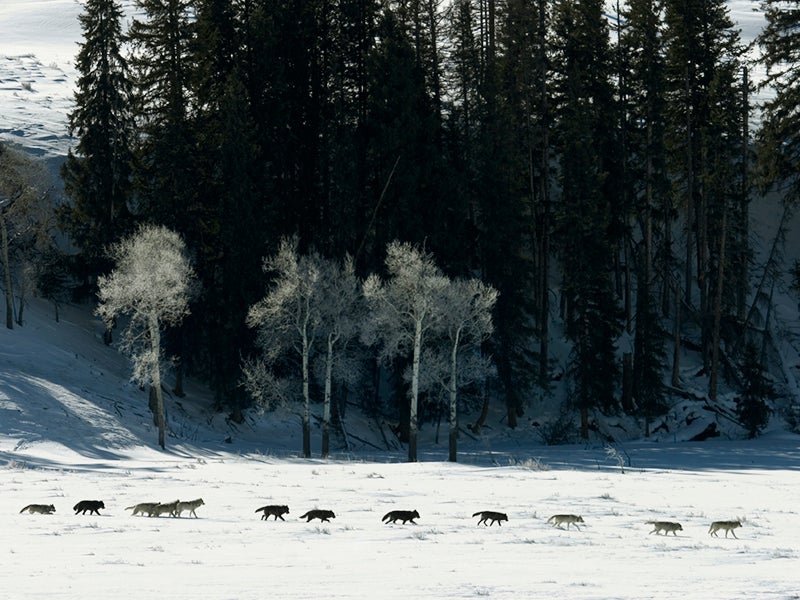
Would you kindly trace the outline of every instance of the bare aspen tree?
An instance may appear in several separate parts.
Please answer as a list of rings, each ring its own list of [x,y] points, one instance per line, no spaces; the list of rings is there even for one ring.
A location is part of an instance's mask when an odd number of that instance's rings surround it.
[[[493,287],[475,279],[471,280],[457,280],[450,283],[443,298],[443,329],[447,336],[450,359],[449,364],[448,392],[449,400],[449,461],[456,462],[457,456],[458,423],[457,400],[457,392],[460,384],[484,379],[490,369],[490,362],[481,356],[474,356],[469,369],[462,370],[461,382],[459,379],[459,352],[478,346],[490,336],[493,330],[492,312],[499,293]]]
[[[320,326],[319,296],[320,292],[320,257],[315,254],[305,257],[298,256],[296,239],[284,239],[275,255],[264,259],[263,268],[265,272],[274,274],[270,289],[264,298],[250,308],[247,318],[247,325],[258,330],[258,343],[263,351],[261,361],[253,361],[244,365],[245,385],[256,398],[262,398],[269,388],[280,385],[270,368],[271,363],[278,359],[282,351],[289,347],[295,348],[301,359],[303,408],[302,415],[303,443],[303,456],[311,457],[310,430],[310,418],[309,365],[310,353]]]
[[[372,311],[369,327],[365,330],[364,339],[368,344],[380,341],[384,359],[408,352],[412,358],[408,458],[409,462],[417,462],[417,428],[419,384],[423,341],[427,334],[441,327],[442,311],[442,297],[450,281],[436,265],[431,255],[408,244],[395,241],[388,245],[386,263],[389,279],[385,281],[373,274],[364,282],[364,294]]]
[[[98,295],[100,302],[96,312],[108,326],[120,316],[130,316],[130,322],[123,334],[120,344],[122,349],[131,356],[133,364],[133,380],[141,384],[149,384],[156,394],[156,420],[158,427],[158,444],[165,449],[165,422],[163,397],[161,389],[162,352],[161,341],[162,327],[178,325],[189,312],[189,303],[195,284],[195,275],[187,257],[184,242],[178,234],[162,226],[141,226],[136,232],[111,248],[110,255],[115,265],[111,273],[98,279]]]
[[[322,456],[327,457],[329,453],[330,439],[329,429],[330,425],[333,372],[339,349],[351,339],[357,335],[365,314],[361,284],[355,273],[353,261],[348,255],[342,264],[325,260],[321,263],[322,271],[320,301],[321,333],[325,341],[325,365],[322,431]]]

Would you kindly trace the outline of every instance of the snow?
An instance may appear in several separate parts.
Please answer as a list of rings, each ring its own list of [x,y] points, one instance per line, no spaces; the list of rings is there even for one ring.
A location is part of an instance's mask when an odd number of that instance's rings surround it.
[[[340,438],[332,460],[298,458],[301,434],[296,406],[261,415],[248,411],[246,422],[236,425],[214,410],[210,394],[193,380],[186,383],[188,399],[166,398],[170,431],[166,451],[159,451],[145,393],[129,382],[130,366],[116,351],[102,344],[102,325],[87,306],[64,306],[59,323],[45,301],[33,301],[26,309],[26,324],[0,333],[0,529],[3,533],[0,599],[139,599],[389,598],[707,599],[797,599],[800,588],[796,567],[800,551],[800,438],[777,425],[756,441],[685,442],[687,430],[607,447],[600,443],[554,447],[541,445],[530,422],[508,431],[498,406],[481,436],[462,436],[458,464],[447,463],[446,432],[437,445],[432,425],[420,430],[418,463],[404,463],[406,451],[370,419],[352,410],[347,416],[352,445],[346,451]],[[81,3],[73,0],[0,0],[0,136],[44,157],[63,157],[71,143],[65,131],[75,77],[73,64]],[[188,500],[203,497],[197,518],[133,517],[126,508],[138,502]],[[784,300],[779,317],[787,324],[783,347],[787,383],[797,389],[796,306]],[[747,1],[731,3],[734,16],[751,39],[758,22]],[[580,531],[558,529],[545,522],[554,513],[580,513],[586,522]],[[380,517],[392,509],[418,509],[418,525],[384,525]],[[735,538],[707,534],[711,520],[743,520]],[[267,504],[289,504],[286,521],[262,521],[254,509]],[[776,223],[765,206],[753,229],[768,247]],[[509,514],[503,526],[479,527],[474,512],[493,509]],[[652,534],[648,520],[679,521],[684,527],[677,537]],[[85,498],[105,501],[101,515],[74,515],[71,506]],[[329,508],[338,515],[329,524],[298,519],[311,508]],[[54,515],[19,514],[30,503],[55,504]],[[679,422],[689,403],[675,407],[670,424]],[[312,451],[319,456],[320,430],[314,427]],[[800,255],[797,248],[788,247],[787,258]]]
[[[157,450],[146,394],[128,382],[128,362],[102,342],[102,325],[85,306],[64,306],[58,324],[49,305],[35,300],[27,309],[25,326],[0,330],[0,514],[5,553],[0,578],[1,598],[136,599],[146,597],[230,599],[291,598],[653,598],[797,599],[796,561],[800,558],[800,437],[777,429],[754,441],[711,441],[702,443],[632,442],[605,448],[602,444],[543,446],[523,432],[510,432],[493,420],[482,437],[462,439],[459,464],[445,462],[446,442],[436,445],[430,425],[420,432],[420,463],[405,463],[403,449],[379,453],[368,444],[345,452],[340,442],[333,460],[298,458],[300,431],[298,416],[289,409],[264,415],[250,414],[244,426],[234,426],[212,410],[209,394],[189,380],[187,387],[191,402],[167,398],[170,429],[166,451]],[[126,508],[140,502],[204,499],[196,517],[133,517]],[[391,509],[419,510],[417,525],[385,525],[380,518]],[[556,513],[582,514],[585,524],[580,531],[554,528],[546,519]],[[710,521],[742,519],[736,539],[708,535]],[[255,510],[266,504],[288,504],[287,521],[262,521]],[[484,510],[506,512],[510,520],[501,526],[478,526],[473,513]],[[652,534],[648,520],[679,521],[684,528],[677,536]],[[71,507],[84,498],[105,501],[101,515],[74,515]],[[329,524],[298,519],[310,508],[332,509],[337,515]],[[353,414],[351,429],[378,446],[380,437]],[[30,503],[56,505],[54,515],[19,514]],[[312,433],[318,457],[319,428]]]

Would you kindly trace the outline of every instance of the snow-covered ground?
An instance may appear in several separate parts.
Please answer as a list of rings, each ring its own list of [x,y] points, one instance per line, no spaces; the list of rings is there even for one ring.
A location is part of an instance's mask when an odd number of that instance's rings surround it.
[[[100,457],[81,457],[44,444],[29,464],[23,454],[1,471],[0,522],[4,538],[0,598],[116,599],[405,598],[562,598],[789,599],[798,597],[797,561],[800,557],[799,475],[797,439],[773,439],[746,446],[730,443],[704,445],[694,453],[680,447],[678,456],[658,453],[668,468],[638,466],[621,472],[604,462],[593,466],[594,451],[574,448],[555,451],[562,465],[549,471],[523,466],[454,465],[438,462],[409,464],[276,459],[269,456],[178,450],[164,454],[137,447]],[[124,508],[139,502],[199,498],[205,499],[197,518],[134,517]],[[421,515],[417,525],[384,525],[380,518],[392,509],[416,509]],[[556,529],[545,521],[551,514],[580,513],[585,522],[580,531]],[[742,519],[736,539],[708,535],[712,520]],[[255,509],[266,504],[287,504],[291,510],[285,521],[261,521]],[[478,526],[473,512],[498,509],[510,517],[502,526]],[[75,515],[70,508],[80,499],[104,499],[101,516]],[[684,526],[678,536],[650,534],[652,519],[678,521]],[[328,523],[298,519],[310,508],[332,509],[337,517]],[[17,514],[31,502],[56,505],[55,515]],[[751,448],[764,462],[753,468],[739,462]]]
[[[608,447],[598,444],[551,447],[537,443],[528,429],[512,433],[495,420],[481,438],[463,437],[459,464],[445,463],[446,443],[436,445],[430,425],[420,433],[420,463],[405,464],[403,448],[383,453],[357,441],[347,453],[339,440],[334,460],[298,459],[300,426],[291,409],[261,416],[249,413],[246,425],[234,426],[212,410],[207,392],[189,382],[191,412],[174,397],[167,398],[171,431],[165,452],[157,449],[145,394],[129,383],[127,361],[101,342],[101,326],[86,307],[64,307],[58,324],[48,304],[36,300],[26,309],[26,326],[0,330],[0,529],[3,533],[0,599],[34,598],[139,600],[145,596],[177,599],[346,598],[660,598],[790,599],[798,597],[797,561],[800,557],[800,437],[777,429],[756,441],[634,442]],[[136,517],[126,508],[140,502],[204,499],[197,518]],[[546,519],[556,513],[579,513],[586,522],[580,531],[555,529]],[[418,525],[385,525],[380,518],[392,509],[418,510]],[[741,519],[736,539],[708,535],[710,521]],[[262,521],[255,510],[266,504],[288,504],[286,521]],[[484,510],[506,512],[510,521],[500,526],[478,526],[473,513]],[[679,521],[684,529],[676,537],[651,534],[650,520]],[[75,515],[72,507],[84,498],[105,502],[101,515]],[[337,517],[328,524],[298,518],[311,508],[331,509]],[[378,446],[381,438],[353,413],[351,429]],[[55,505],[53,516],[18,512],[31,503]],[[318,455],[319,429],[314,429],[314,452]]]

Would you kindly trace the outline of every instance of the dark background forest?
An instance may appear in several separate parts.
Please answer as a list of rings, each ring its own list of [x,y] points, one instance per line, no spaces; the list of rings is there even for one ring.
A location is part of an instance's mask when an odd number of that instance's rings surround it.
[[[350,255],[360,278],[383,271],[387,244],[397,239],[425,249],[449,277],[476,277],[498,289],[493,335],[482,348],[496,366],[496,376],[466,398],[477,406],[504,401],[510,428],[562,379],[569,381],[564,413],[580,415],[581,435],[588,436],[591,410],[640,416],[644,434],[681,391],[676,349],[688,343],[701,357],[711,403],[723,384],[739,390],[744,401],[763,402],[768,343],[764,299],[780,274],[769,264],[754,278],[748,209],[778,185],[790,205],[796,196],[796,142],[789,66],[796,60],[785,34],[792,26],[781,3],[766,2],[768,26],[759,40],[776,90],[754,129],[746,51],[722,0],[630,0],[610,14],[603,0],[139,0],[137,17],[128,24],[115,0],[87,0],[81,23],[85,35],[76,61],[80,77],[69,127],[76,140],[62,171],[69,202],[60,209],[59,221],[78,249],[68,266],[84,292],[93,294],[98,277],[112,269],[106,249],[144,222],[165,225],[184,238],[200,283],[189,317],[168,335],[169,354],[176,356],[176,389],[185,373],[209,383],[220,409],[237,421],[252,402],[242,388],[241,360],[254,352],[256,334],[245,325],[248,309],[262,297],[268,283],[261,264],[287,237],[296,236],[300,253],[313,251],[337,260]],[[402,415],[407,397],[400,358],[387,368],[363,347],[364,368],[360,385],[338,383],[336,396],[371,411]],[[553,339],[565,339],[571,350],[566,370],[552,358]],[[633,351],[619,355],[619,336],[631,336]],[[427,419],[440,410],[430,401]]]

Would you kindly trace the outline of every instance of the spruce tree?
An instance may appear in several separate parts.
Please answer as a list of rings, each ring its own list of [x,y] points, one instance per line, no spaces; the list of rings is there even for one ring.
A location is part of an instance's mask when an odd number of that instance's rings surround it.
[[[709,395],[713,398],[716,393],[716,375],[719,356],[719,339],[723,308],[722,301],[733,296],[726,288],[731,277],[725,278],[725,268],[730,258],[731,199],[735,198],[738,211],[741,204],[741,142],[742,120],[740,83],[742,49],[726,5],[722,0],[666,0],[666,70],[668,97],[668,159],[677,201],[684,216],[686,246],[684,256],[684,303],[694,309],[699,321],[704,368],[710,373]]]
[[[671,200],[665,158],[665,118],[666,102],[663,31],[663,6],[659,0],[633,0],[623,14],[627,24],[620,41],[622,54],[625,58],[622,96],[625,101],[626,118],[624,122],[628,151],[628,161],[625,168],[633,184],[632,215],[638,225],[640,242],[636,246],[636,300],[633,373],[633,390],[639,413],[644,416],[648,436],[650,419],[664,412],[666,405],[662,378],[666,363],[665,336],[659,321],[657,284],[660,278],[662,302],[669,290],[671,247]],[[661,268],[655,265],[655,256],[661,256]],[[661,240],[660,248],[656,248],[656,240]]]
[[[137,178],[140,203],[138,210],[142,217],[164,225],[186,234],[186,242],[191,247],[197,234],[190,231],[199,225],[201,215],[196,214],[195,194],[198,177],[194,159],[196,144],[192,119],[195,107],[190,93],[192,73],[190,47],[193,36],[190,18],[193,14],[191,2],[187,0],[136,0],[143,18],[135,18],[128,33],[133,49],[131,62],[136,82],[137,116],[142,134],[137,149]]]
[[[756,345],[752,343],[748,343],[745,348],[744,354],[741,365],[741,370],[744,387],[740,396],[737,400],[737,415],[741,423],[747,430],[750,438],[756,437],[768,423],[770,411],[765,400],[775,393],[773,387],[764,374],[763,362],[760,358]]]
[[[619,332],[619,313],[613,287],[613,254],[617,245],[613,206],[614,136],[610,127],[615,109],[612,93],[608,35],[608,26],[599,1],[581,2],[563,0],[557,4],[555,18],[556,54],[556,82],[557,140],[560,164],[561,203],[558,216],[559,249],[563,273],[563,285],[566,302],[565,327],[573,346],[570,370],[575,389],[575,403],[580,412],[582,437],[588,437],[589,409],[613,410],[616,405],[614,394],[618,369],[615,358],[615,339]]]
[[[134,135],[132,84],[127,61],[122,54],[123,38],[121,23],[122,13],[118,0],[88,0],[79,18],[84,38],[76,59],[78,74],[75,109],[69,115],[69,131],[78,138],[74,151],[70,150],[62,170],[67,195],[73,200],[63,208],[61,215],[62,225],[80,250],[81,274],[92,280],[111,266],[104,252],[108,245],[118,240],[132,226],[129,206],[132,190],[132,150]]]
[[[780,184],[779,188],[785,190],[785,201],[794,204],[800,199],[800,131],[797,126],[796,108],[800,101],[800,82],[797,77],[800,67],[800,32],[797,27],[797,16],[800,6],[799,0],[764,0],[763,5],[766,25],[757,40],[762,53],[761,62],[766,70],[766,78],[762,85],[775,91],[773,96],[765,102],[761,127],[758,137],[758,160],[760,172],[764,185]]]

